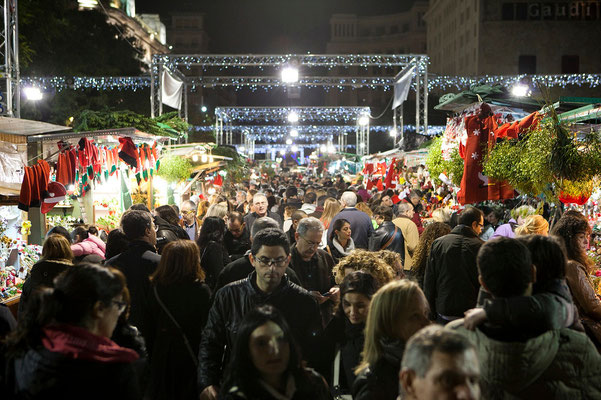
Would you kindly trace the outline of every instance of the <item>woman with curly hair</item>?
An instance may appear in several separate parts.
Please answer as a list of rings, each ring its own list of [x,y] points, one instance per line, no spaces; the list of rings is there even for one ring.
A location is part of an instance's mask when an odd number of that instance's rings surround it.
[[[387,283],[395,279],[396,274],[393,267],[389,266],[385,261],[378,257],[378,253],[358,249],[352,252],[338,263],[332,270],[337,284],[341,284],[345,276],[351,273],[351,272],[360,270],[370,273],[378,282],[378,286],[382,286]]]
[[[425,270],[431,247],[435,239],[451,233],[451,229],[448,224],[441,222],[433,222],[426,227],[421,236],[413,258],[410,273],[417,281],[420,287],[423,288]]]
[[[376,253],[378,257],[391,267],[393,268],[395,274],[395,278],[400,279],[405,277],[402,260],[400,254],[396,252],[388,250],[381,250]]]
[[[594,266],[586,254],[589,243],[591,231],[588,221],[582,214],[577,215],[571,214],[562,216],[553,228],[552,234],[563,239],[567,253],[568,262],[566,268],[566,279],[575,304],[578,310],[587,334],[599,349],[601,345],[601,301],[597,295],[590,280],[590,275]]]

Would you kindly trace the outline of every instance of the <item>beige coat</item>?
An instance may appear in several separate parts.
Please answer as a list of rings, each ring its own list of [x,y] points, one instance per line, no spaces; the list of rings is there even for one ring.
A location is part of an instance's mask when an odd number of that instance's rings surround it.
[[[416,225],[412,220],[407,217],[402,216],[391,221],[402,231],[405,245],[405,255],[404,270],[410,270],[413,264],[412,259],[414,252],[418,245],[419,241],[419,234],[418,229]]]

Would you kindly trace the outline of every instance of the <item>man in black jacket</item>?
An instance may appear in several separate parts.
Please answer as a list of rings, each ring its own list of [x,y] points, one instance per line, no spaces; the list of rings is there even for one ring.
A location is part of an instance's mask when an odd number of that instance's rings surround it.
[[[483,213],[475,207],[468,207],[459,214],[458,224],[449,234],[435,240],[432,245],[430,255],[427,262],[424,279],[424,292],[431,308],[431,318],[442,324],[463,317],[464,312],[476,306],[479,289],[478,274],[476,259],[479,250],[484,242],[477,236],[481,233],[483,222]]]
[[[306,290],[289,281],[285,274],[286,269],[290,261],[290,247],[285,235],[281,230],[270,228],[261,231],[254,237],[249,258],[255,269],[246,279],[227,285],[217,292],[203,333],[199,351],[199,360],[198,381],[201,398],[216,399],[222,376],[222,371],[228,360],[240,322],[248,311],[259,305],[269,304],[280,310],[288,322],[292,332],[299,343],[305,356],[311,356],[315,339],[320,335],[322,329],[319,310],[316,302]]]
[[[247,214],[244,218],[244,221],[247,227],[251,227],[256,219],[261,218],[266,216],[272,218],[278,222],[280,229],[282,226],[282,220],[279,215],[275,213],[268,210],[268,204],[267,197],[262,193],[256,193],[253,197],[252,201],[255,211]]]
[[[141,333],[145,334],[146,307],[150,293],[150,284],[149,277],[156,269],[160,261],[160,255],[156,254],[156,228],[154,224],[152,215],[148,212],[139,210],[129,210],[122,215],[121,222],[122,229],[130,242],[126,251],[106,261],[105,265],[116,267],[125,275],[131,300],[130,322],[139,329]]]
[[[228,217],[228,221],[227,230],[224,235],[224,244],[232,261],[241,258],[250,248],[251,243],[250,238],[250,227],[247,227],[244,221],[243,215],[236,211],[232,211]]]
[[[391,207],[383,205],[377,207],[375,215],[375,219],[379,226],[370,240],[369,250],[374,251],[387,250],[395,252],[399,254],[404,266],[405,260],[405,245],[402,230],[395,225],[392,221],[393,212]]]

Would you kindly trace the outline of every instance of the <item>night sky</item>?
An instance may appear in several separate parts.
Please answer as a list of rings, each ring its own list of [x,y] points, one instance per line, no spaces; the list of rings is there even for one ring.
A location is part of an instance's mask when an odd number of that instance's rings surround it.
[[[393,13],[408,10],[414,0],[211,0],[207,1],[173,0],[137,0],[136,5],[136,13],[159,13],[164,22],[168,23],[170,12],[178,12],[193,11],[206,13],[206,19],[210,42],[210,53],[304,53],[309,51],[313,53],[325,53],[326,43],[329,39],[329,19],[333,13],[354,13],[360,15],[376,15]]]

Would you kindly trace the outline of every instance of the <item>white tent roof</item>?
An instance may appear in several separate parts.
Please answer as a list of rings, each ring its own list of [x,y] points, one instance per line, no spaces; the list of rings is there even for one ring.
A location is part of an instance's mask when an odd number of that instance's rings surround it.
[[[25,136],[35,135],[45,133],[71,130],[71,128],[64,126],[56,125],[44,122],[22,119],[6,117],[0,117],[0,133],[3,134]]]

